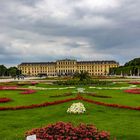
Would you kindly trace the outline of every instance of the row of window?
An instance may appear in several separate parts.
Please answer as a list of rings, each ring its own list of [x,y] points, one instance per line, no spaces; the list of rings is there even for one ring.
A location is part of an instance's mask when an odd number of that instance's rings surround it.
[[[107,68],[108,66],[108,68],[112,67],[116,67],[116,65],[111,65],[113,66],[110,65],[105,66],[101,67],[103,66],[77,66],[77,69],[83,69],[81,68],[85,69],[89,69],[98,68],[98,69],[103,68]],[[40,67],[42,68],[38,67],[21,67],[18,69],[25,70],[32,69],[37,70],[41,70],[39,69],[43,70],[50,69],[55,69],[55,67]],[[60,66],[57,68],[73,68],[76,66]]]
[[[57,62],[58,65],[71,65],[76,64],[75,61],[60,61],[62,62]]]

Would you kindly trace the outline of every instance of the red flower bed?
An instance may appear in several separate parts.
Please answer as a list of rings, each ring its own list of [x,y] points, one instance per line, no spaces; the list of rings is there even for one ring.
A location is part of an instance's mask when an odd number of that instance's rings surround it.
[[[11,101],[11,99],[9,98],[3,97],[5,98],[0,98],[0,103],[5,103]]]
[[[39,83],[34,81],[33,81],[32,80],[31,85],[35,85]]]
[[[129,82],[129,84],[140,85],[140,82],[135,81],[133,82]]]
[[[25,134],[25,136],[27,136],[35,134],[37,136],[37,140],[110,140],[110,134],[108,132],[104,131],[98,131],[98,129],[93,125],[80,124],[79,126],[75,127],[70,123],[58,122],[59,123],[49,125],[45,127],[36,129],[32,129],[31,131],[27,131]]]
[[[27,89],[26,91],[20,93],[23,94],[32,94],[36,92],[36,90]]]
[[[22,94],[32,94],[36,92],[36,90],[28,89],[24,88],[20,88],[16,86],[0,86],[0,90],[24,90],[24,91],[20,93]]]
[[[128,89],[123,91],[126,93],[137,94],[140,94],[140,89]]]
[[[17,86],[0,86],[0,90],[13,90],[17,89]]]

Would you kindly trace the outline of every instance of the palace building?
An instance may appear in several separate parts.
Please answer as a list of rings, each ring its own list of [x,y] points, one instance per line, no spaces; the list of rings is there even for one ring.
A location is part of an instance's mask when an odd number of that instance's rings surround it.
[[[53,76],[59,76],[63,75],[64,76],[73,75],[75,72],[86,71],[92,76],[107,75],[109,73],[109,69],[114,67],[118,67],[119,65],[119,63],[115,61],[78,61],[69,59],[66,59],[62,60],[58,60],[54,62],[34,62],[20,63],[22,64],[18,65],[18,69],[22,71],[22,74],[32,76],[36,76],[42,74],[42,75]]]

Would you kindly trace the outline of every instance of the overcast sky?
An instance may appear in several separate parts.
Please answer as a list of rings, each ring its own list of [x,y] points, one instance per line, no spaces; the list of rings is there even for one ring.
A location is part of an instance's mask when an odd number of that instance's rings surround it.
[[[11,66],[16,65],[22,62],[36,62],[54,61],[58,59],[70,58],[80,60],[115,60],[122,64],[136,57],[140,57],[140,0],[0,0],[0,64],[4,64],[7,66]]]

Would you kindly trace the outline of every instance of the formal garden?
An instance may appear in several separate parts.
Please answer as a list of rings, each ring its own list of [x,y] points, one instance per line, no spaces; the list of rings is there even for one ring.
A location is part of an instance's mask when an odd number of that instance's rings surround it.
[[[95,139],[96,140],[115,140],[113,139],[122,140],[131,140],[133,139],[138,140],[140,137],[139,129],[140,131],[140,124],[139,120],[140,116],[140,82],[137,80],[127,80],[121,81],[113,79],[109,81],[97,79],[93,80],[94,79],[83,80],[85,79],[76,80],[78,79],[73,79],[69,80],[61,80],[50,83],[46,81],[30,81],[12,82],[0,83],[0,137],[4,140],[24,140],[27,136],[36,134],[38,140],[49,140],[57,139],[61,140],[65,139],[74,140],[82,139],[89,140]]]

